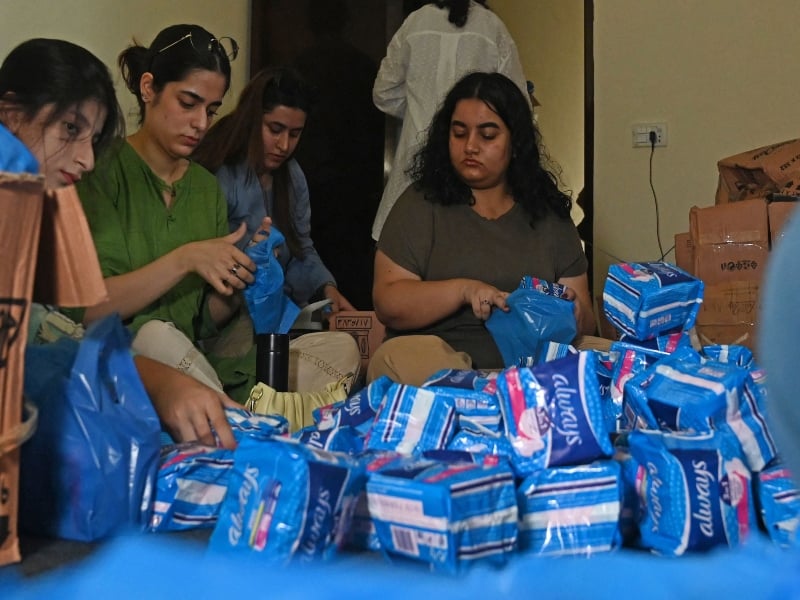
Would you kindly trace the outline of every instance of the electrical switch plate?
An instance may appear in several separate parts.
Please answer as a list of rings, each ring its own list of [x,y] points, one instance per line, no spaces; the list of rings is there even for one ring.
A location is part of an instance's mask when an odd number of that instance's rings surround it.
[[[659,147],[663,147],[667,146],[667,123],[638,123],[633,125],[632,132],[633,147],[651,147],[651,143],[649,137],[651,131],[655,132],[656,137],[655,146]]]

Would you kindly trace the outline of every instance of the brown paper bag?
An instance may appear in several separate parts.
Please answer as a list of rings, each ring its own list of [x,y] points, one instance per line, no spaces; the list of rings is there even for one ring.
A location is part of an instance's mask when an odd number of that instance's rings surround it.
[[[0,173],[0,308],[0,565],[20,561],[17,527],[19,468],[19,446],[22,428],[23,384],[23,366],[31,302],[35,300],[65,306],[88,306],[104,301],[107,295],[96,253],[84,214],[74,187],[45,193],[43,177],[24,174]]]

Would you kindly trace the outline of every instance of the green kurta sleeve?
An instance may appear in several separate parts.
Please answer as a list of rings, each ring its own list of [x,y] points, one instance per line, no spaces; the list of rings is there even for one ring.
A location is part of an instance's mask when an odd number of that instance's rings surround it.
[[[104,277],[112,277],[132,272],[187,243],[227,235],[227,204],[215,178],[199,165],[191,164],[184,176],[173,187],[175,197],[171,207],[165,205],[162,194],[168,186],[158,178],[128,143],[124,142],[104,156],[91,174],[78,184],[78,191],[91,229]],[[206,295],[211,286],[195,274],[190,274],[160,298],[142,310],[126,323],[134,332],[147,321],[156,319],[171,322],[194,342],[217,331],[206,308]]]

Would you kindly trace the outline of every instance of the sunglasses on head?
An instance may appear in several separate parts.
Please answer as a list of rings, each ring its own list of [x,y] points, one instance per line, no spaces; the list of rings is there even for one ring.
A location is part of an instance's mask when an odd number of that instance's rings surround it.
[[[206,44],[196,41],[193,36],[192,31],[177,40],[160,49],[156,54],[159,54],[188,39],[196,52],[214,52],[226,56],[229,60],[233,60],[238,56],[239,47],[236,41],[230,37],[215,38],[211,37]]]

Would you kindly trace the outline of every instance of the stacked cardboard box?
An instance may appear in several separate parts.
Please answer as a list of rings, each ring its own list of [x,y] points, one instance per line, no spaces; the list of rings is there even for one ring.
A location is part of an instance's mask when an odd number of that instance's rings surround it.
[[[369,361],[374,354],[377,348],[383,341],[385,337],[385,327],[378,319],[374,311],[339,311],[330,320],[329,326],[331,330],[343,331],[351,334],[357,342],[361,354],[362,364],[362,375],[365,375]]]
[[[74,189],[70,187],[54,193],[44,193],[42,177],[0,173],[0,244],[2,259],[0,263],[0,565],[20,561],[17,526],[20,443],[27,428],[23,426],[23,365],[32,300],[63,306],[85,306],[98,303],[106,299],[106,291],[88,225]]]
[[[762,285],[770,250],[779,239],[784,226],[795,206],[800,187],[800,140],[792,140],[742,153],[719,161],[719,183],[714,206],[690,209],[690,232],[675,235],[676,264],[705,282],[704,302],[697,319],[696,330],[702,344],[737,343],[755,349]]]

